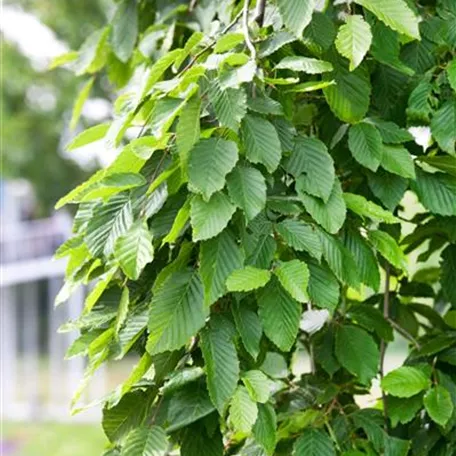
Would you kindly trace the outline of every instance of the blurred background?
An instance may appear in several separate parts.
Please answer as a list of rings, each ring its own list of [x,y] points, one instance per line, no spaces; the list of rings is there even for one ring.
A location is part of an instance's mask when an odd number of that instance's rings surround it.
[[[1,233],[0,244],[1,342],[1,416],[0,455],[5,456],[68,456],[101,454],[105,441],[99,422],[100,410],[96,407],[72,418],[69,414],[71,397],[83,376],[85,365],[82,359],[64,361],[64,353],[74,337],[74,333],[57,334],[57,330],[67,319],[74,319],[80,312],[84,297],[84,289],[74,295],[69,302],[54,310],[53,301],[62,284],[65,263],[52,260],[53,252],[69,234],[71,226],[71,213],[52,210],[56,201],[109,159],[93,148],[79,149],[77,154],[67,154],[64,147],[75,134],[95,123],[101,122],[110,117],[110,105],[103,82],[97,82],[84,106],[80,120],[72,131],[69,127],[74,101],[79,91],[86,81],[76,78],[72,72],[60,68],[50,71],[49,64],[56,57],[72,49],[78,49],[86,37],[105,23],[113,8],[111,0],[54,1],[50,0],[3,0],[0,12],[1,60],[1,153],[0,202]],[[88,403],[113,388],[124,376],[122,365],[102,370],[92,383],[85,399]]]

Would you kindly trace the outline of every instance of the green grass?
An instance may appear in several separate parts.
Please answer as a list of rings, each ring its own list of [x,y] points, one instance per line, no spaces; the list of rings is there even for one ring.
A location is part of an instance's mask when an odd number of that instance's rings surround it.
[[[11,441],[18,445],[17,449],[11,456],[100,456],[105,446],[106,439],[100,426],[94,425],[69,423],[65,424],[49,423],[8,423],[2,423],[2,441]]]

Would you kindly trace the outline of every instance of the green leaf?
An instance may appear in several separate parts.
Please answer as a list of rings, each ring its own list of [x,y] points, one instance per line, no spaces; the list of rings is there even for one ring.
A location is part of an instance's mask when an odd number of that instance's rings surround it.
[[[168,234],[164,237],[162,241],[162,245],[169,244],[174,244],[186,228],[189,219],[190,209],[190,199],[187,199],[184,204],[177,213],[171,228]]]
[[[456,155],[455,147],[456,137],[456,98],[448,101],[433,115],[431,126],[432,135],[436,140],[441,149],[451,155]]]
[[[443,251],[441,255],[441,277],[442,291],[445,298],[452,304],[453,308],[456,308],[456,287],[453,286],[456,281],[456,246],[449,244]]]
[[[407,259],[403,252],[394,239],[388,233],[378,230],[376,231],[368,231],[368,237],[374,248],[388,261],[396,268],[401,269],[405,272],[407,271]]]
[[[433,86],[429,81],[425,79],[420,82],[410,94],[408,101],[408,106],[406,111],[408,119],[417,122],[428,124],[432,109],[430,102],[431,96],[432,96]]]
[[[418,394],[409,398],[399,398],[392,396],[387,396],[387,406],[388,416],[391,421],[392,426],[396,427],[398,423],[405,424],[409,423],[415,417],[418,412],[422,407],[422,395]]]
[[[297,84],[286,90],[286,92],[295,93],[305,93],[320,90],[335,84],[335,80],[331,80],[327,81],[311,81]]]
[[[264,208],[266,204],[266,182],[261,172],[255,168],[246,166],[237,166],[227,178],[227,184],[230,197],[233,203],[243,210],[247,222],[255,218]]]
[[[236,389],[239,378],[239,363],[236,349],[233,339],[234,329],[231,322],[226,319],[213,317],[206,328],[201,332],[201,348],[205,363],[209,394],[213,403],[222,417],[226,406]]]
[[[106,199],[111,196],[122,191],[142,186],[148,181],[140,174],[132,172],[123,172],[121,173],[110,173],[89,187],[85,191],[80,199],[81,201],[88,201],[100,198]]]
[[[406,366],[402,366],[388,373],[383,379],[381,383],[382,389],[393,396],[404,398],[411,397],[428,388],[430,384],[429,378],[420,370],[414,367]]]
[[[310,275],[309,279],[308,292],[312,302],[317,306],[321,308],[325,308],[331,311],[331,312],[335,310],[338,304],[340,291],[339,287],[339,283],[336,278],[327,267],[321,266],[314,262],[310,262],[308,265]]]
[[[398,144],[406,142],[413,141],[413,136],[406,130],[400,127],[393,122],[387,121],[377,118],[370,118],[365,121],[374,125],[379,132],[381,136],[384,143],[389,144]]]
[[[151,113],[151,118],[149,122],[151,127],[151,133],[158,139],[167,133],[176,118],[182,110],[187,101],[180,98],[165,97],[158,100],[155,104]]]
[[[415,170],[413,160],[409,152],[405,147],[401,146],[388,145],[384,144],[383,147],[383,153],[381,159],[381,165],[385,170],[403,177],[415,179]]]
[[[124,63],[128,61],[132,54],[136,41],[138,33],[138,13],[136,0],[125,0],[119,4],[112,22],[112,48],[117,57]]]
[[[200,272],[204,286],[205,306],[211,305],[221,297],[226,294],[227,290],[225,283],[227,278],[234,270],[241,269],[244,262],[244,254],[236,243],[235,239],[230,231],[225,230],[217,237],[202,243],[200,249]]]
[[[256,360],[260,352],[260,343],[262,336],[262,328],[261,323],[257,314],[247,308],[242,304],[238,304],[236,303],[231,306],[232,311],[238,332],[239,332],[243,344],[248,353]]]
[[[440,155],[436,156],[423,156],[419,157],[419,160],[424,162],[439,170],[443,171],[455,177],[456,177],[456,156]]]
[[[221,192],[214,193],[209,201],[205,202],[199,195],[194,197],[191,202],[191,222],[193,229],[193,240],[196,241],[206,240],[214,237],[222,231],[228,224],[236,209],[227,196]]]
[[[351,320],[363,327],[368,331],[377,333],[379,337],[387,341],[393,341],[394,339],[392,327],[390,325],[384,318],[381,312],[377,309],[368,305],[358,304],[360,305],[352,305],[348,310],[347,314]]]
[[[269,281],[271,277],[270,271],[260,269],[250,266],[246,266],[245,268],[236,270],[231,273],[226,281],[227,290],[231,291],[245,292],[264,287]]]
[[[314,196],[308,194],[309,184],[300,178],[296,188],[299,197],[303,203],[305,208],[315,221],[323,227],[324,229],[333,234],[338,232],[344,223],[346,216],[346,208],[340,183],[337,177],[334,181],[331,193],[327,203]]]
[[[78,58],[79,54],[77,51],[70,51],[55,57],[54,57],[49,65],[48,70],[52,70],[65,65],[69,63],[73,62]]]
[[[440,385],[436,385],[428,391],[423,398],[423,402],[426,410],[432,420],[441,426],[445,426],[452,416],[454,407],[451,395],[447,389]]]
[[[456,192],[456,178],[439,172],[434,174],[424,172],[417,168],[415,185],[413,187],[420,201],[427,209],[436,214],[449,216],[456,215],[456,200],[455,196]]]
[[[244,35],[241,33],[230,33],[221,36],[217,41],[214,48],[214,53],[221,53],[226,52],[232,49],[238,45],[244,42]]]
[[[286,27],[291,32],[298,38],[302,38],[303,32],[312,19],[312,15],[316,1],[314,0],[308,0],[304,1],[300,0],[278,0],[279,11]]]
[[[335,350],[336,356],[341,365],[351,373],[357,376],[362,384],[368,384],[372,378],[376,376],[380,359],[379,350],[373,338],[365,331],[358,327],[349,325],[339,326],[336,332],[336,337]]]
[[[152,243],[152,238],[145,221],[139,220],[132,225],[128,231],[117,239],[114,249],[114,254],[125,274],[132,280],[137,280],[145,265],[153,261],[154,255],[154,251]]]
[[[211,103],[213,105],[217,118],[222,126],[225,126],[237,132],[240,123],[246,114],[247,108],[246,104],[247,100],[246,94],[243,88],[227,88],[226,90],[222,90],[218,82],[214,81],[211,85],[208,95]]]
[[[301,305],[293,299],[283,288],[279,283],[278,279],[272,278],[268,285],[262,289],[258,296],[259,310],[259,315],[266,335],[277,347],[283,351],[290,351],[296,340],[298,331],[301,312]]]
[[[299,302],[304,303],[309,300],[307,292],[307,288],[309,279],[309,271],[306,263],[298,260],[293,260],[285,262],[281,262],[274,271],[284,289],[296,300]]]
[[[356,0],[354,1],[374,14],[379,19],[394,30],[400,33],[419,40],[420,36],[418,25],[418,18],[417,18],[404,0],[384,0],[380,3],[375,0]]]
[[[165,431],[161,428],[157,426],[153,426],[149,428],[143,427],[135,429],[129,433],[122,449],[121,456],[164,456],[168,448],[168,440]]]
[[[96,78],[92,78],[87,81],[81,89],[77,97],[73,107],[72,116],[70,122],[70,129],[73,130],[77,125],[79,120],[85,103],[90,94],[92,88]]]
[[[313,54],[320,55],[329,49],[333,43],[336,37],[336,32],[333,20],[325,13],[315,10],[312,16],[312,20],[304,32],[302,39],[305,45]]]
[[[384,209],[360,195],[355,194],[351,193],[344,193],[343,195],[347,208],[357,214],[362,218],[367,217],[376,222],[381,222],[389,224],[399,223],[399,219],[395,217],[392,213]]]
[[[345,24],[340,27],[337,36],[335,43],[337,49],[339,53],[350,61],[350,71],[352,71],[361,64],[361,63],[369,49],[372,41],[372,36],[371,29],[368,23],[365,22],[362,16],[358,15],[352,15],[347,17]]]
[[[324,432],[320,430],[312,428],[308,428],[303,431],[294,445],[293,456],[335,456],[336,454],[333,443],[329,436]]]
[[[287,44],[296,41],[296,37],[292,34],[285,30],[280,30],[275,32],[268,36],[265,40],[261,42],[259,50],[259,57],[262,58],[267,57],[275,52]]]
[[[108,131],[111,124],[99,124],[88,129],[79,134],[67,145],[67,149],[70,151],[94,142],[103,139]]]
[[[200,126],[201,104],[201,100],[199,96],[195,94],[187,103],[182,110],[176,130],[176,142],[181,161],[185,167],[187,166],[188,156],[189,152],[200,137]]]
[[[287,245],[298,251],[307,251],[312,256],[319,261],[322,254],[322,248],[320,239],[317,231],[313,226],[299,220],[286,219],[276,225],[275,228]]]
[[[274,407],[270,404],[258,404],[258,417],[253,428],[253,434],[256,442],[262,446],[268,456],[273,456],[276,445],[276,437],[277,419]]]
[[[297,178],[305,172],[305,177],[301,177],[306,181],[306,189],[307,193],[320,198],[327,202],[331,194],[335,176],[334,163],[332,158],[329,154],[325,144],[321,141],[315,138],[301,137],[296,138],[295,146],[292,154],[286,164],[287,171]]]
[[[219,429],[217,428],[209,437],[206,432],[203,421],[202,425],[198,425],[196,424],[184,430],[184,435],[181,442],[180,455],[183,456],[223,456],[224,452],[224,448],[223,439]],[[206,430],[210,433],[209,429]]]
[[[408,180],[395,174],[391,174],[379,168],[376,173],[368,173],[368,185],[372,192],[389,210],[393,211],[399,203],[408,187]]]
[[[203,287],[198,274],[193,271],[174,272],[154,294],[151,302],[148,327],[149,335],[147,342],[147,350],[150,354],[154,354],[177,349],[185,345],[197,332],[204,324],[208,312],[204,305]]]
[[[248,108],[252,111],[262,114],[269,114],[279,116],[284,115],[282,106],[279,102],[263,94],[256,94],[256,97],[250,97],[247,102]]]
[[[226,176],[234,167],[238,159],[238,149],[235,142],[217,138],[201,139],[191,150],[188,162],[188,173],[190,190],[196,193],[202,194],[204,200],[208,201],[215,192],[222,190],[225,185]]]
[[[362,165],[375,172],[380,164],[383,156],[383,149],[382,138],[376,127],[368,123],[363,122],[350,126],[348,143],[350,151],[355,159]]]
[[[235,430],[246,434],[250,434],[258,416],[258,408],[256,403],[251,399],[247,389],[243,386],[238,386],[232,398],[231,402],[229,420]]]
[[[251,370],[242,375],[242,380],[244,384],[247,389],[250,396],[254,401],[264,404],[268,401],[271,394],[271,382],[262,371],[256,370]]]
[[[380,284],[380,275],[378,263],[375,255],[368,243],[359,233],[354,230],[349,229],[344,232],[343,239],[345,247],[350,251],[355,261],[359,275],[360,280],[375,291],[378,291]]]
[[[284,58],[274,67],[277,69],[286,69],[298,72],[303,72],[309,74],[319,74],[332,71],[333,67],[331,63],[324,61],[312,58],[300,56],[289,56]]]
[[[451,87],[456,93],[456,59],[453,59],[448,65],[446,69],[447,77]]]
[[[114,246],[117,239],[128,231],[133,224],[133,216],[131,204],[129,197],[124,194],[119,194],[111,198],[97,209],[88,223],[85,237],[85,241],[89,249],[93,256],[100,256],[103,252],[106,256],[113,252]]]
[[[106,51],[105,53],[107,39],[110,28],[108,27],[104,27],[106,28],[97,30],[88,36],[79,50],[79,56],[72,66],[72,68],[77,76],[81,75],[85,73],[94,73],[100,70],[106,64]]]
[[[168,433],[181,429],[203,418],[212,413],[215,409],[208,395],[205,384],[200,382],[192,382],[184,387],[184,388],[173,393],[168,406],[167,417],[167,421],[169,425],[166,429]]]
[[[333,73],[325,74],[323,79],[327,81],[335,79],[336,85],[331,85],[323,89],[323,92],[327,102],[333,113],[341,120],[348,123],[354,123],[358,122],[364,118],[369,108],[371,89],[369,78],[367,73],[364,68],[360,67],[351,72],[349,71],[344,62],[336,64],[332,62],[335,69]]]
[[[242,135],[245,143],[246,155],[248,160],[253,163],[262,163],[267,169],[271,173],[277,169],[281,158],[281,147],[279,138],[277,132],[272,124],[268,121],[260,117],[252,115],[246,115],[243,120],[242,125]]]

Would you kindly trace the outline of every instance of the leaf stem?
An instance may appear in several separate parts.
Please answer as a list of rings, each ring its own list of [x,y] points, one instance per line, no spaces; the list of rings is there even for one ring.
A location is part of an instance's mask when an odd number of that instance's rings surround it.
[[[251,40],[249,33],[248,19],[250,0],[244,0],[244,4],[242,12],[243,22],[242,21],[243,26],[243,30],[245,42],[251,54],[252,59],[256,61],[256,50]]]
[[[413,343],[418,351],[421,347],[417,340],[409,333],[403,328],[390,318],[386,319],[397,332],[398,330],[398,332],[412,343]]]

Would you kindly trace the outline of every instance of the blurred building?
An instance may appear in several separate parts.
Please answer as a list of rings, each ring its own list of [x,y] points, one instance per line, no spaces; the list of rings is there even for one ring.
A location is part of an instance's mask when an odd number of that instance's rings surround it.
[[[77,318],[83,305],[84,290],[76,291],[67,303],[54,309],[54,300],[63,283],[65,260],[56,261],[52,258],[54,251],[71,233],[71,217],[63,212],[46,219],[34,219],[34,197],[32,189],[26,180],[0,181],[0,345],[1,401],[2,419],[13,420],[35,420],[40,419],[63,420],[70,418],[69,409],[71,397],[83,376],[85,360],[79,359],[65,361],[64,356],[67,348],[74,339],[74,333],[58,334],[57,329],[68,320]],[[102,378],[93,385],[95,395],[100,395],[103,389]],[[82,415],[82,419],[96,418],[95,413]]]

